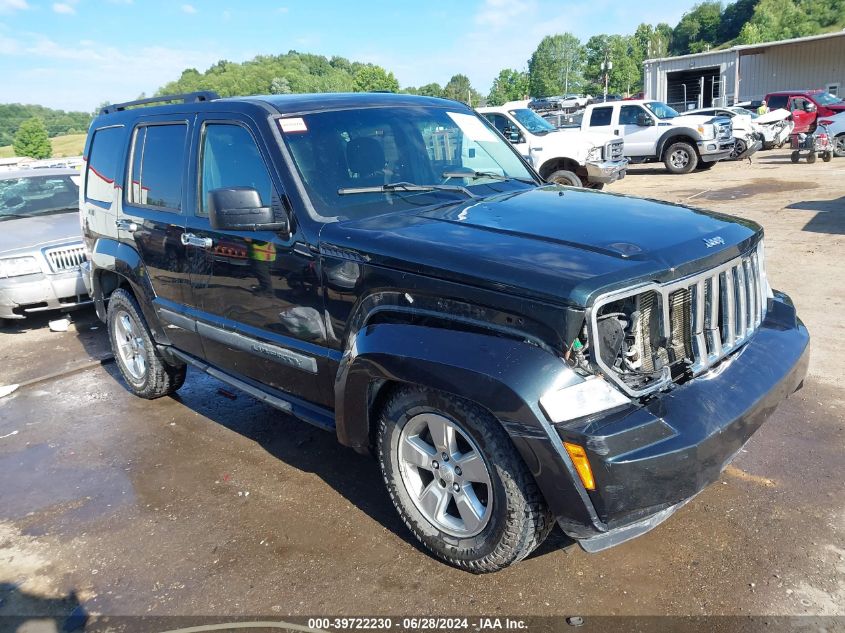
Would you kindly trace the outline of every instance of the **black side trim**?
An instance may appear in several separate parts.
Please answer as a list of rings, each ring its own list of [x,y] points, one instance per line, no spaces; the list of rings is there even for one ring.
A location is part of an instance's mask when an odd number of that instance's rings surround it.
[[[168,352],[179,359],[197,369],[221,381],[246,393],[260,401],[326,431],[335,432],[335,426],[333,416],[331,412],[301,400],[283,392],[264,386],[259,386],[247,379],[238,378],[220,370],[192,356],[172,347],[167,347]]]

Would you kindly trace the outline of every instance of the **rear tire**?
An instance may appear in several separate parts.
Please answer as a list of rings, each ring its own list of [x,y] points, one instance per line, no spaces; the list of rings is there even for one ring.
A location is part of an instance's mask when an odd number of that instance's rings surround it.
[[[794,163],[798,163],[800,159],[800,153],[797,151],[793,151],[790,156],[791,162]]]
[[[185,364],[175,365],[167,362],[161,355],[155,345],[149,329],[136,300],[132,294],[121,287],[111,294],[108,305],[107,321],[110,342],[115,361],[130,391],[141,398],[154,399],[173,393],[181,387],[185,380],[187,368]]]
[[[827,151],[822,154],[822,160],[825,162],[829,162],[832,160],[833,156],[833,152],[831,151]]]
[[[817,156],[815,152],[810,152],[807,156],[807,162],[808,164],[812,164],[816,162]]]
[[[695,149],[689,143],[683,142],[676,142],[669,146],[664,153],[664,164],[669,172],[675,174],[686,174],[692,172],[698,164],[698,156]]]
[[[377,453],[388,492],[403,521],[418,540],[439,559],[458,568],[475,573],[494,572],[523,559],[547,537],[555,523],[530,473],[501,425],[490,413],[473,403],[449,394],[421,387],[402,387],[392,395],[381,411],[377,433]]]
[[[575,173],[567,170],[558,170],[548,175],[547,182],[574,187],[583,187],[582,181],[580,179]]]

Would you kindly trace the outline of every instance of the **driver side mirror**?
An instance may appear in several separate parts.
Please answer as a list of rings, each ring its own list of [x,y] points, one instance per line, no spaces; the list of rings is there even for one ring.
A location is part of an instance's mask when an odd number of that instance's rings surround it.
[[[646,127],[653,126],[654,122],[651,117],[644,113],[641,113],[637,115],[636,121],[636,125],[642,127]]]
[[[803,108],[805,112],[812,113],[817,111],[817,108],[815,104],[811,102],[805,102],[804,106]]]
[[[508,141],[512,143],[520,143],[524,141],[522,135],[518,129],[514,127],[507,127],[505,135]]]
[[[208,194],[208,208],[211,227],[216,230],[249,231],[259,231],[263,230],[280,232],[290,234],[290,223],[286,217],[281,221],[275,218],[272,208],[268,206],[262,206],[260,195],[256,189],[249,187],[230,187],[211,190]]]

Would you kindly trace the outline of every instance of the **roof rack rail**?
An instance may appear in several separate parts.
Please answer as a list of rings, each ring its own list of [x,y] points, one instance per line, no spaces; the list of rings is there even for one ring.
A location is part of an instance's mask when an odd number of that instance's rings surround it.
[[[221,98],[215,91],[199,91],[190,93],[169,95],[165,95],[137,100],[116,104],[110,104],[105,106],[100,109],[100,115],[104,115],[113,113],[123,111],[131,107],[151,104],[172,102],[191,103],[209,101]]]

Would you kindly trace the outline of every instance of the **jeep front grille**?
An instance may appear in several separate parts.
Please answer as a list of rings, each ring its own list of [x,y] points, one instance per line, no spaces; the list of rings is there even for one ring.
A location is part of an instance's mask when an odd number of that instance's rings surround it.
[[[53,248],[45,250],[44,253],[53,272],[66,272],[76,270],[86,259],[84,247],[81,245],[76,245]]]
[[[605,144],[604,151],[604,160],[609,161],[617,161],[623,159],[624,149],[624,141],[621,139],[614,139]]]
[[[631,396],[641,396],[685,375],[697,375],[715,365],[746,342],[764,320],[769,292],[763,259],[763,247],[761,243],[748,253],[707,271],[667,284],[648,284],[635,289],[600,296],[590,311],[590,331],[591,359],[598,369]],[[603,336],[600,322],[606,319],[616,319],[624,334],[625,342]],[[615,340],[619,345],[619,352],[612,365],[606,350],[601,350],[602,340]]]

